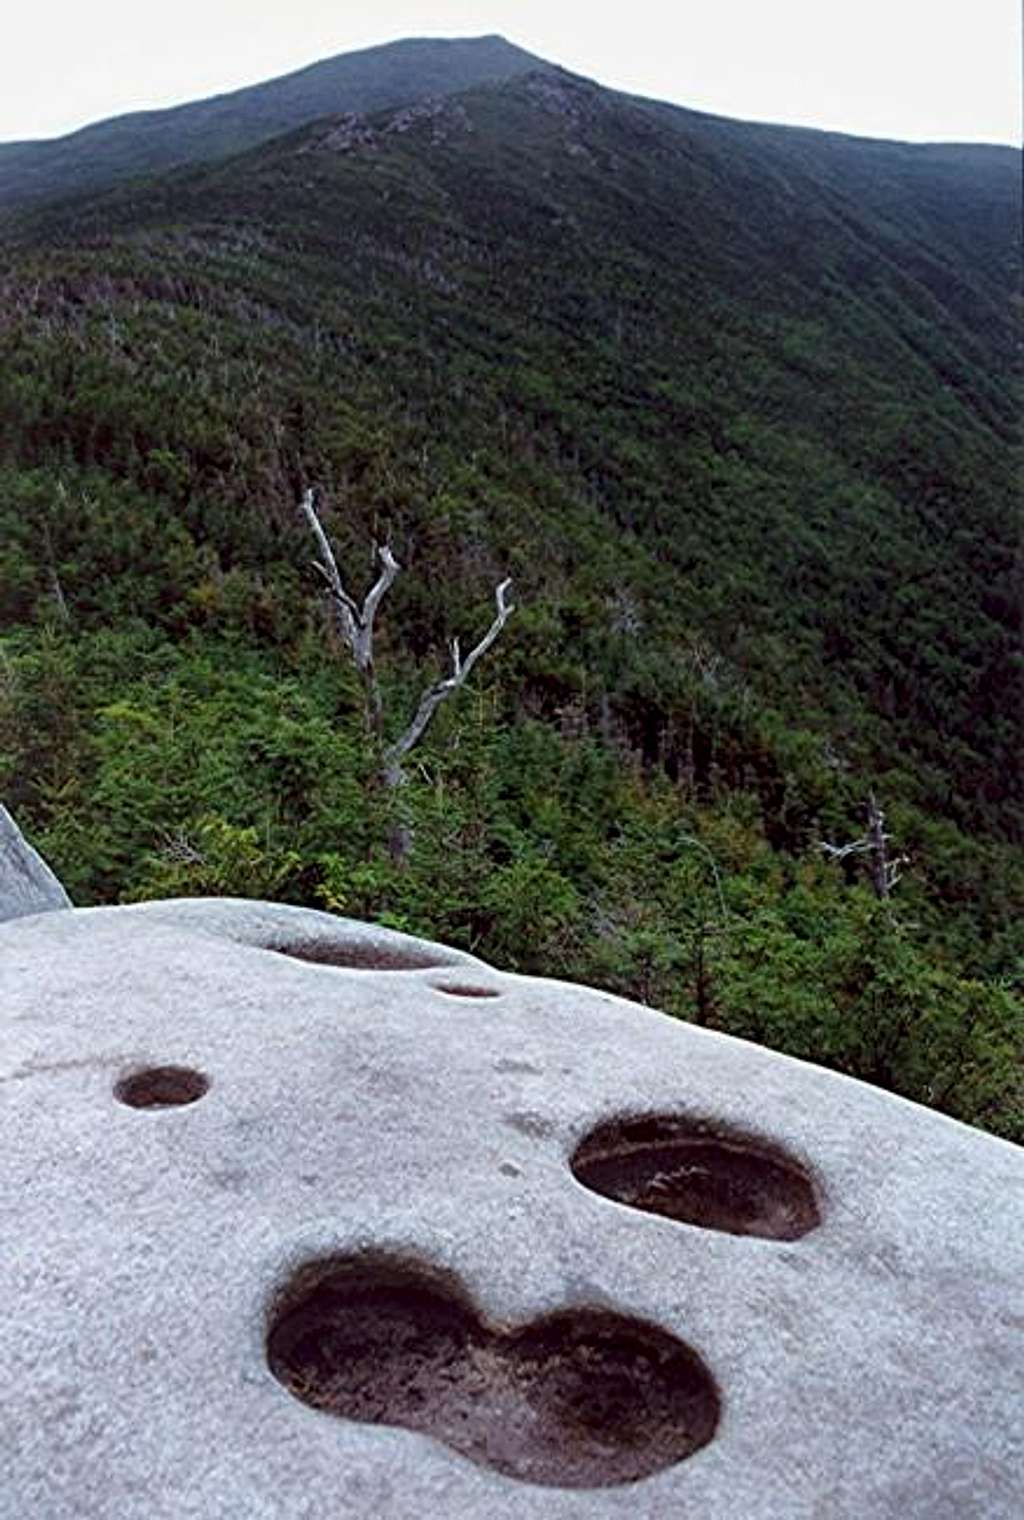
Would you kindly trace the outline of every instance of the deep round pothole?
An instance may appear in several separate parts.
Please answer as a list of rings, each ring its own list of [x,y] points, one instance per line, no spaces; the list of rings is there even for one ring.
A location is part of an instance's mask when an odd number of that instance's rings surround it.
[[[569,1163],[576,1179],[589,1190],[631,1208],[716,1231],[784,1240],[799,1239],[822,1222],[818,1194],[809,1170],[779,1147],[755,1138],[709,1127],[677,1116],[653,1115],[602,1123],[579,1143]]]
[[[165,1108],[191,1104],[203,1097],[209,1088],[209,1079],[201,1072],[193,1068],[169,1065],[145,1067],[128,1074],[115,1085],[114,1096],[122,1103],[134,1108]]]
[[[484,1320],[456,1279],[414,1261],[376,1255],[312,1263],[298,1272],[277,1300],[268,1330],[267,1355],[272,1374],[297,1398],[314,1408],[348,1420],[400,1427],[431,1436],[470,1460],[521,1481],[550,1486],[594,1488],[635,1481],[680,1462],[711,1440],[719,1420],[720,1398],[712,1376],[697,1352],[658,1326],[596,1307],[564,1310],[511,1330]]]

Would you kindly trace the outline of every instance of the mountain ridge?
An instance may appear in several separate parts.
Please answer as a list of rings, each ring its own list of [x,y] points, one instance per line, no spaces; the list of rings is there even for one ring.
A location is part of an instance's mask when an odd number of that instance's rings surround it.
[[[107,118],[52,139],[0,143],[0,208],[40,199],[236,153],[328,113],[330,96],[341,93],[338,108],[368,110],[411,103],[428,95],[539,66],[543,62],[494,33],[477,38],[453,39],[412,38],[341,54],[264,81],[173,106],[133,112]]]
[[[457,93],[468,86],[539,70],[583,78],[492,33],[470,38],[408,38],[335,55],[261,81],[169,106],[132,111],[101,119],[52,138],[0,141],[0,209],[57,197],[87,187],[101,188],[123,179],[229,156],[329,114],[338,104],[358,114]],[[598,85],[639,105],[683,111],[696,118],[857,143],[979,156],[994,151],[1020,155],[1016,146],[945,141],[905,143],[898,139],[728,116]],[[348,99],[328,106],[329,93],[348,90]]]

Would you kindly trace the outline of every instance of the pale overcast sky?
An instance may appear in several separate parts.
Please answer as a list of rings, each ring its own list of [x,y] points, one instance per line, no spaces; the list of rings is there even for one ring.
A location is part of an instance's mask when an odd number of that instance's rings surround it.
[[[618,88],[733,117],[826,127],[863,135],[919,140],[1021,142],[1021,25],[1019,0],[626,0],[602,6],[601,0],[362,0],[176,0],[159,5],[137,0],[8,0],[0,35],[0,141],[58,135],[91,121],[131,110],[173,104],[250,84],[335,54],[406,36],[469,36],[495,32],[553,62]]]

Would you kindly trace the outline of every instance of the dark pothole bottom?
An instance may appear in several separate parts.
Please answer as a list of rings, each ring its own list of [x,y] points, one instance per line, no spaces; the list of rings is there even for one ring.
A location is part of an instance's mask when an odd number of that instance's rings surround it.
[[[305,962],[350,969],[381,970],[417,970],[436,969],[446,966],[447,962],[428,952],[402,946],[377,946],[357,942],[347,943],[327,941],[298,941],[269,944],[261,948]]]
[[[722,1232],[790,1241],[805,1236],[822,1221],[814,1184],[805,1167],[779,1149],[744,1136],[710,1131],[708,1127],[670,1115],[606,1122],[587,1135],[573,1154],[570,1167],[577,1180],[591,1191],[635,1209]]]
[[[720,1401],[712,1376],[697,1353],[659,1327],[597,1309],[566,1310],[511,1331],[484,1321],[456,1280],[417,1263],[389,1257],[362,1257],[313,1263],[299,1271],[281,1296],[268,1333],[267,1352],[271,1371],[292,1394],[312,1407],[352,1421],[401,1427],[433,1437],[474,1462],[528,1483],[593,1489],[637,1480],[681,1461],[712,1439],[719,1417]]]
[[[203,1097],[209,1088],[209,1079],[197,1069],[178,1066],[155,1066],[140,1069],[124,1077],[115,1085],[114,1094],[118,1101],[133,1108],[163,1108],[191,1104]]]
[[[441,984],[433,984],[433,990],[446,995],[458,997],[484,999],[496,998],[502,995],[498,989],[467,983],[453,983]]]

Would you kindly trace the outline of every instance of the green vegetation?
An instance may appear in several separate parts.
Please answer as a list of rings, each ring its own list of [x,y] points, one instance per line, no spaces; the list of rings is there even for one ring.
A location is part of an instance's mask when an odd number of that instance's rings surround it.
[[[412,113],[317,123],[232,160],[40,209],[9,224],[0,324],[0,792],[80,903],[183,893],[253,893],[365,916],[465,946],[507,967],[583,980],[871,1080],[1005,1135],[1024,1140],[1024,891],[1016,424],[1014,203],[1020,156],[1007,149],[912,148],[725,122],[617,96],[547,69]],[[458,634],[467,648],[487,627],[495,582],[513,576],[517,609],[500,641],[415,750],[400,800],[416,849],[403,866],[385,848],[392,803],[377,784],[358,682],[327,616],[297,502],[316,484],[347,581],[360,593],[372,579],[371,544],[387,538],[404,568],[379,617],[378,664],[386,713],[402,724]],[[908,865],[892,899],[877,901],[858,861],[831,862],[819,846],[860,836],[872,787]]]

